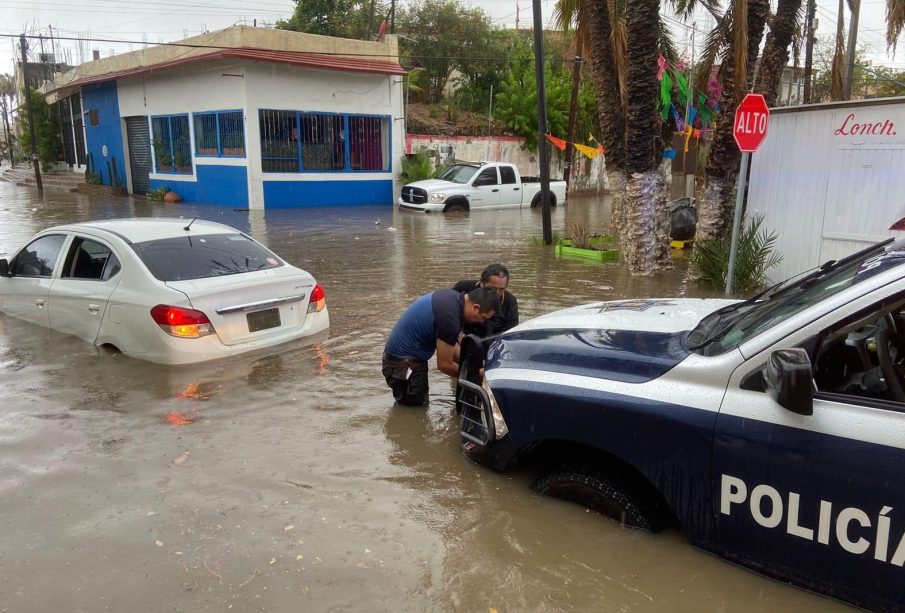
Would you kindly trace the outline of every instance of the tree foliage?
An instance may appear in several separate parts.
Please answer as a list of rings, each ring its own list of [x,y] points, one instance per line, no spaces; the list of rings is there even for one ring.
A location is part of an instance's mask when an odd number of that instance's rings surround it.
[[[58,115],[53,109],[36,90],[29,88],[28,93],[31,102],[35,129],[38,157],[44,169],[49,169],[50,165],[62,159],[62,143],[60,139],[60,128]],[[31,154],[31,138],[24,139],[28,153]]]
[[[357,39],[366,39],[374,35],[381,21],[387,15],[377,12],[372,16],[370,11],[373,4],[368,0],[296,0],[292,16],[287,19],[277,21],[276,25],[278,29],[328,36]],[[368,31],[370,25],[372,32]]]

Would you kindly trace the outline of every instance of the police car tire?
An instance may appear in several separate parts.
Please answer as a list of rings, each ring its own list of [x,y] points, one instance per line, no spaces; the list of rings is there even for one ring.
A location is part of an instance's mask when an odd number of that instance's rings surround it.
[[[541,494],[581,504],[628,527],[652,531],[656,530],[653,514],[621,485],[605,477],[591,475],[580,472],[569,472],[565,471],[551,474],[538,480],[533,484],[532,489]]]

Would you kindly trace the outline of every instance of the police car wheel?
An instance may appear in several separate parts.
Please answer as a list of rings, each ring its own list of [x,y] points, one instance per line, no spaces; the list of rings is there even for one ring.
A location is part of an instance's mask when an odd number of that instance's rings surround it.
[[[652,531],[656,529],[651,512],[624,487],[605,477],[588,475],[580,472],[557,472],[537,480],[531,488],[541,494],[581,504],[628,527]]]

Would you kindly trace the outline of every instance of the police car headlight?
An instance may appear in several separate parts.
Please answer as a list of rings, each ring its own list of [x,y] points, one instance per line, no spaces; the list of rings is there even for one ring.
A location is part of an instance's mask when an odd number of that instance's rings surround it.
[[[435,203],[442,203],[446,200],[447,196],[442,193],[430,193],[428,196],[429,201]]]
[[[504,419],[494,395],[486,380],[485,380],[482,385],[490,400],[492,412],[496,433],[496,438],[501,439],[508,434],[508,427]]]

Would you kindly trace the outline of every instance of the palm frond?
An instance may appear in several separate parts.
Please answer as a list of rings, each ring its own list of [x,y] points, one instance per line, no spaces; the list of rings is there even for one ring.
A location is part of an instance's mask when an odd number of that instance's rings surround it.
[[[886,10],[887,32],[886,37],[888,49],[891,49],[894,55],[896,49],[897,41],[905,25],[905,0],[887,0],[886,5]]]
[[[731,29],[732,15],[731,10],[727,10],[719,20],[714,28],[706,36],[702,54],[697,64],[697,79],[696,88],[704,90],[722,50],[728,45]]]
[[[748,47],[748,0],[735,0],[732,5],[733,15],[733,38],[734,80],[736,96],[740,101],[742,93],[747,89]]]
[[[578,20],[578,16],[583,4],[581,0],[557,0],[553,13],[553,23],[555,27],[566,32],[571,30]]]
[[[721,5],[719,0],[669,0],[674,12],[682,19],[686,20],[692,17],[696,9],[702,8],[709,12],[718,22],[721,11]]]

